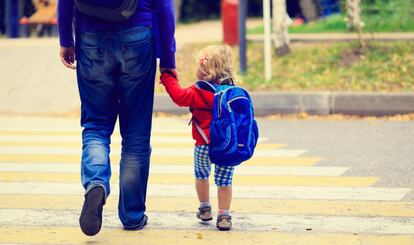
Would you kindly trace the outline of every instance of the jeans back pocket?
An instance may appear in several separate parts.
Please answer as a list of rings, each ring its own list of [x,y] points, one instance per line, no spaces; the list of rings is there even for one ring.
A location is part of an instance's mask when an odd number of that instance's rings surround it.
[[[99,79],[104,73],[104,68],[103,49],[102,47],[94,46],[87,46],[80,44],[80,50],[78,60],[79,64],[78,65],[79,72],[82,77],[83,78],[90,81],[95,81]]]
[[[151,37],[141,41],[130,43],[125,43],[123,46],[124,68],[125,73],[129,75],[136,76],[140,76],[146,74],[150,68],[153,63],[152,61],[153,57],[153,46],[152,39]]]

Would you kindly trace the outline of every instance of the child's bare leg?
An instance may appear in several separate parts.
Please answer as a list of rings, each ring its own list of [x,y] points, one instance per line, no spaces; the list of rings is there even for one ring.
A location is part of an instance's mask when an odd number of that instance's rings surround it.
[[[228,166],[224,166],[216,165],[215,168],[215,182],[217,186],[218,192],[218,194],[219,214],[223,212],[224,211],[227,215],[230,209],[232,197],[232,181],[233,177],[234,167]]]
[[[195,184],[198,197],[199,201],[200,201],[200,205],[197,212],[197,217],[203,221],[208,221],[212,220],[212,210],[210,201],[209,190],[209,183],[208,179],[210,174],[211,168],[211,163],[209,159],[208,145],[195,146],[194,158],[195,160],[195,175],[196,179]]]
[[[232,187],[230,186],[221,186],[223,187],[218,187],[218,200],[219,210],[230,210],[231,203],[232,197]]]
[[[200,203],[200,205],[197,213],[197,217],[203,221],[208,221],[212,220],[212,214],[211,205],[209,199],[209,183],[208,179],[196,179],[196,187],[197,193]]]
[[[216,226],[219,230],[223,230],[226,231],[231,229],[232,224],[231,220],[230,211],[229,211],[231,203],[232,195],[232,187],[230,186],[219,186],[218,189],[218,197],[219,209],[218,213]]]
[[[217,219],[216,226],[219,230],[223,230],[226,231],[231,229],[232,224],[230,212],[230,209],[232,197],[232,181],[233,177],[234,167],[226,166],[222,166],[216,165],[215,170],[215,182],[218,187],[218,201],[219,207]]]
[[[196,179],[195,186],[196,184],[196,189],[199,201],[201,202],[199,203],[206,203],[210,201],[209,194],[209,183],[208,179]]]

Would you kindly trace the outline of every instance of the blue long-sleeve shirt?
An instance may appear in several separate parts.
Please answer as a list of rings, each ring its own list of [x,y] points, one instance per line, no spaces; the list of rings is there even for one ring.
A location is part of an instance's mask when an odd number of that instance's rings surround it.
[[[164,68],[175,68],[175,51],[176,51],[174,34],[175,32],[175,27],[174,4],[173,0],[139,0],[139,2],[136,13],[127,20],[119,23],[100,20],[85,15],[75,10],[74,0],[58,0],[58,24],[60,41],[60,45],[64,47],[74,47],[74,33],[73,26],[78,29],[75,31],[81,33],[85,32],[116,29],[123,28],[129,28],[137,26],[154,26],[154,34],[158,57],[160,58],[160,66]],[[98,2],[107,6],[115,4],[120,0],[87,0],[92,3]]]

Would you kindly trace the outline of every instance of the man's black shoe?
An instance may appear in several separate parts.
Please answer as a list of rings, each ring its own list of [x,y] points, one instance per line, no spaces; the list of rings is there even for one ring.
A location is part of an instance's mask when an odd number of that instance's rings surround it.
[[[79,221],[82,232],[88,236],[92,236],[96,235],[100,231],[102,223],[102,215],[103,207],[105,200],[105,193],[103,187],[97,186],[91,189],[86,195]]]

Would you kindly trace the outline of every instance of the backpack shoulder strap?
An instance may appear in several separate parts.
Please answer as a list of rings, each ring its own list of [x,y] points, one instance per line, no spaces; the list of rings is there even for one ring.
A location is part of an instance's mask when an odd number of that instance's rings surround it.
[[[215,93],[218,86],[212,83],[206,81],[200,80],[195,83],[195,87],[199,89],[205,90],[210,92],[214,94]]]
[[[210,92],[214,95],[216,91],[217,87],[218,86],[209,82],[200,80],[201,81],[197,81],[194,86],[198,89],[199,89]],[[207,106],[208,104],[208,102],[205,97],[201,96],[200,96],[203,101]],[[200,110],[204,110],[211,111],[211,109],[198,109]],[[191,107],[190,110],[191,112]]]
[[[197,130],[203,139],[206,143],[207,144],[209,144],[209,141],[207,136],[198,123],[194,117],[192,119]]]

